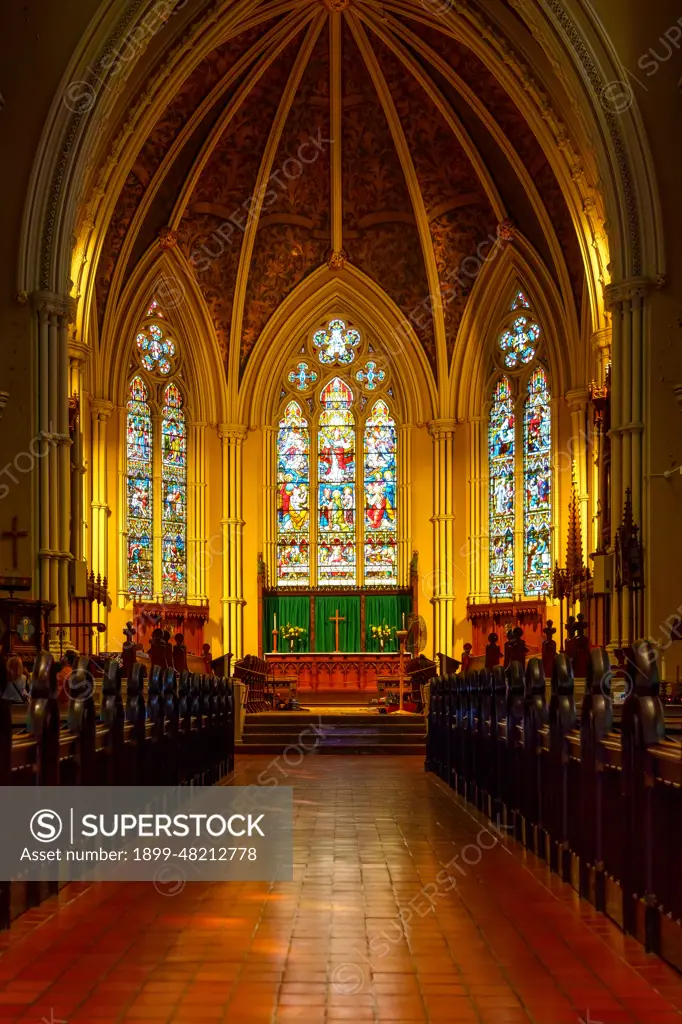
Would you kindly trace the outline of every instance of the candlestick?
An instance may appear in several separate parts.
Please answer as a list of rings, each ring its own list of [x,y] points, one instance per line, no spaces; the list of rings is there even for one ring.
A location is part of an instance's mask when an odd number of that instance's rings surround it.
[[[275,612],[274,614],[274,629],[276,632],[277,628],[277,616]]]
[[[403,611],[402,616],[402,629],[405,630],[405,614]]]

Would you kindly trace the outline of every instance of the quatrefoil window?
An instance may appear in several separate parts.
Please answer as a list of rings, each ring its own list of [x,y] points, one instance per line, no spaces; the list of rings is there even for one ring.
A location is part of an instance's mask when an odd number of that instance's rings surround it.
[[[514,320],[510,328],[503,333],[499,340],[499,348],[502,353],[505,366],[511,369],[518,369],[523,365],[530,363],[535,358],[536,350],[536,344],[540,335],[540,327],[526,316],[522,314]]]
[[[353,328],[346,330],[345,322],[339,319],[334,319],[329,322],[327,329],[317,331],[313,337],[313,346],[317,349],[320,362],[326,365],[337,363],[344,365],[350,364],[355,358],[355,350],[360,343],[361,337],[358,331]]]
[[[166,336],[159,325],[153,323],[146,326],[137,334],[136,343],[141,355],[141,361],[146,370],[150,372],[157,372],[166,377],[172,370],[172,360],[176,353],[175,343]]]
[[[290,372],[288,376],[289,383],[296,386],[297,390],[304,391],[308,389],[309,385],[314,383],[318,380],[318,375],[316,371],[310,369],[307,363],[302,361],[297,364],[295,369]]]
[[[367,390],[375,390],[385,380],[386,376],[385,371],[377,367],[377,363],[371,360],[366,363],[364,367],[358,370],[355,375],[358,382],[364,385]]]

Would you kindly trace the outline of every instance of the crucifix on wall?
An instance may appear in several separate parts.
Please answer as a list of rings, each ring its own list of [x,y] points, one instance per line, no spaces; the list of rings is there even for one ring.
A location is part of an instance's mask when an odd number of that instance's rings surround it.
[[[18,540],[22,538],[28,537],[28,531],[18,531],[18,517],[14,516],[12,520],[12,529],[8,531],[3,531],[0,535],[0,539],[11,539],[12,543],[12,568],[15,569],[18,567]]]
[[[340,622],[346,621],[345,617],[339,616],[339,611],[337,607],[335,616],[330,617],[329,621],[335,623],[335,653],[340,653],[339,646],[339,626]]]

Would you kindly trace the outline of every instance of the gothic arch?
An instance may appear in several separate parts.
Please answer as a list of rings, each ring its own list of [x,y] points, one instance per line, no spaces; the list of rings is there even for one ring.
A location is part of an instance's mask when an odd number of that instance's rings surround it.
[[[392,301],[374,282],[356,269],[348,265],[338,272],[323,267],[300,283],[276,311],[258,340],[240,386],[239,401],[239,421],[255,426],[271,423],[275,415],[284,367],[321,319],[345,311],[352,316],[372,335],[387,361],[392,364],[396,408],[404,422],[420,424],[436,415],[437,399],[434,381],[423,350],[411,326]]]
[[[556,394],[563,394],[577,372],[575,364],[580,362],[578,333],[574,315],[566,312],[557,287],[542,263],[521,239],[515,245],[506,247],[499,257],[486,266],[477,279],[459,333],[450,376],[450,401],[457,417],[466,420],[480,415],[489,389],[491,355],[498,338],[501,322],[509,313],[514,296],[519,287],[525,288],[531,297],[532,305],[541,322],[553,389]]]
[[[100,341],[97,380],[97,388],[116,405],[123,405],[131,351],[134,346],[137,326],[153,298],[166,310],[168,320],[181,339],[185,372],[186,397],[193,420],[214,424],[227,421],[227,394],[224,365],[211,320],[193,276],[177,249],[157,254],[152,250],[126,287]]]

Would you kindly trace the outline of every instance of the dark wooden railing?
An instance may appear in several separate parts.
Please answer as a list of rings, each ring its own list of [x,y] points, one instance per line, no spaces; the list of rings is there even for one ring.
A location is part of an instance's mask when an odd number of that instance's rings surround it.
[[[101,682],[92,679],[90,658],[78,658],[67,685],[68,705],[60,705],[57,698],[57,667],[49,653],[42,651],[35,660],[28,704],[22,707],[0,699],[0,785],[148,785],[171,786],[195,784],[210,785],[234,769],[234,713],[232,681],[223,678],[153,666],[148,681],[145,666],[134,663],[128,680],[122,680],[121,667],[114,660],[107,662]],[[14,917],[56,890],[56,886],[0,882],[0,927],[7,928]]]
[[[580,710],[575,707],[572,663],[563,653],[555,656],[549,688],[539,659],[531,658],[525,668],[521,663],[435,678],[431,683],[426,767],[485,815],[498,822],[599,909],[645,946],[682,970],[682,875],[678,864],[679,830],[682,819],[682,742],[666,731],[666,707],[659,696],[660,684],[653,648],[646,641],[629,650],[625,669],[612,669],[604,649],[590,650],[585,693]],[[624,676],[628,690],[624,704],[614,710],[611,692],[612,679]]]
[[[247,712],[255,712],[272,710],[274,706],[274,695],[275,685],[274,676],[268,664],[265,660],[252,655],[247,655],[241,660],[236,662],[234,666],[234,678],[244,682],[248,687],[246,706]]]

